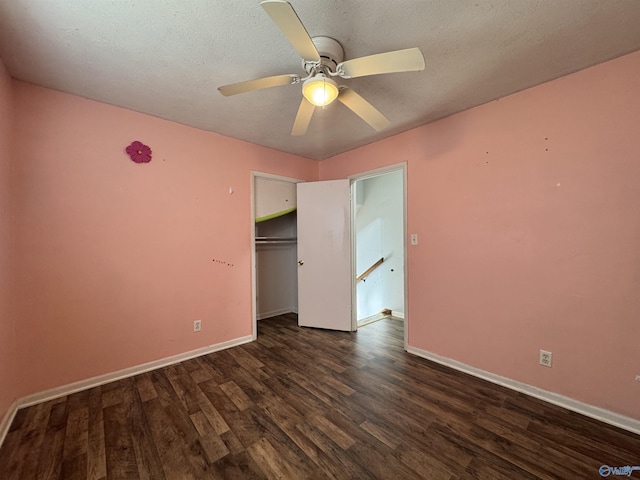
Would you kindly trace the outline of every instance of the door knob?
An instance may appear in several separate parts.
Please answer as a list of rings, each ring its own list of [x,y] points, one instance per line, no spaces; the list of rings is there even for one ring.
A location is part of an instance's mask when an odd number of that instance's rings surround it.
[[[303,265],[304,263],[304,261],[303,260],[299,260],[298,263],[299,265]]]

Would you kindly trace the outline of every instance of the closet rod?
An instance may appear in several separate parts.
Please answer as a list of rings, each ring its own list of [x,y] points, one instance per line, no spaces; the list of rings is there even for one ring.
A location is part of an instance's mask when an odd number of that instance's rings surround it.
[[[297,237],[255,237],[256,244],[275,243],[297,243]]]

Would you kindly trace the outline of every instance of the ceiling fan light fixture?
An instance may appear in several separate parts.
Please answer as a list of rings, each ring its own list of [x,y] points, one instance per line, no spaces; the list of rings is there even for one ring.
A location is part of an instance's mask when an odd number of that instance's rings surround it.
[[[322,107],[330,104],[337,98],[339,93],[337,84],[331,78],[326,77],[324,74],[320,73],[306,80],[303,85],[302,92],[305,98],[314,105]]]

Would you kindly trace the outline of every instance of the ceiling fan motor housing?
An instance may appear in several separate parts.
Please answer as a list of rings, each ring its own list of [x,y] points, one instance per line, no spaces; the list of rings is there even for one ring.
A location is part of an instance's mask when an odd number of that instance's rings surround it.
[[[316,37],[313,37],[312,40],[321,58],[321,65],[332,72],[335,72],[337,65],[344,60],[344,50],[339,42],[329,37],[320,36]],[[316,64],[303,60],[303,67],[308,74],[311,74]]]

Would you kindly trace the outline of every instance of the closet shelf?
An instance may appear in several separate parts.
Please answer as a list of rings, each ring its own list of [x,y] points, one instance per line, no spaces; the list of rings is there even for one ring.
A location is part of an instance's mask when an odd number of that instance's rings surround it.
[[[259,223],[276,218],[286,215],[295,211],[296,211],[297,207],[296,208],[295,206],[290,208],[272,213],[259,217],[255,218],[255,223]]]

